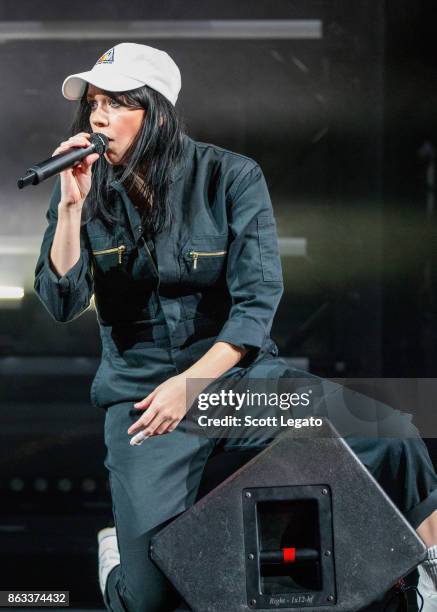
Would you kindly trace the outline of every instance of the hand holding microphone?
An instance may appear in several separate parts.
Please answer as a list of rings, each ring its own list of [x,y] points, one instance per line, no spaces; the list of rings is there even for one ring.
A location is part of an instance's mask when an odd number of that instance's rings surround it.
[[[65,159],[64,155],[77,154],[82,155],[80,163],[70,166],[60,172],[61,186],[61,206],[69,207],[80,204],[83,204],[90,190],[92,177],[91,168],[92,164],[99,158],[99,152],[87,152],[90,147],[90,142],[96,134],[91,135],[87,133],[80,133],[61,143],[59,147],[54,151],[53,156]]]
[[[52,157],[29,168],[25,176],[19,179],[17,184],[20,189],[30,184],[38,184],[45,179],[58,173],[61,175],[61,187],[62,193],[61,202],[66,205],[72,205],[83,203],[91,188],[91,166],[108,148],[108,140],[105,135],[98,133],[89,134],[82,132],[61,143],[59,147],[54,151]]]

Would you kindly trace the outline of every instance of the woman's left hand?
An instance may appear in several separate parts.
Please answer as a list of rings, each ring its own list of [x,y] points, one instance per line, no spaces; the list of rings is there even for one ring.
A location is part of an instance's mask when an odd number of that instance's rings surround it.
[[[170,378],[160,385],[151,393],[138,403],[134,404],[135,409],[142,410],[146,409],[143,415],[134,423],[130,427],[127,432],[129,434],[136,434],[130,441],[131,445],[141,444],[142,441],[148,437],[173,431],[185,415],[188,409],[186,399],[186,377],[180,374]]]

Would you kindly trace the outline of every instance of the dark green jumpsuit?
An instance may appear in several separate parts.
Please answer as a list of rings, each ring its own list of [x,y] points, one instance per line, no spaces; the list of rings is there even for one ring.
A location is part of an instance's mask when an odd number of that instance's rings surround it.
[[[227,373],[263,379],[296,375],[278,355],[277,347],[269,337],[273,318],[283,292],[283,286],[275,220],[265,179],[259,165],[248,157],[184,136],[184,159],[172,173],[170,199],[174,219],[171,228],[145,241],[139,215],[120,183],[111,183],[119,222],[113,230],[96,218],[81,227],[81,253],[78,261],[62,278],[53,272],[48,259],[57,221],[57,207],[60,200],[60,181],[56,183],[47,216],[48,222],[35,272],[35,291],[56,321],[69,322],[87,309],[94,293],[102,344],[102,359],[91,388],[92,405],[106,410],[105,424],[106,464],[109,474],[121,564],[109,574],[104,600],[109,610],[138,612],[167,611],[176,605],[178,595],[149,558],[147,549],[151,536],[167,522],[194,503],[205,464],[212,452],[243,446],[262,449],[271,441],[261,432],[244,440],[211,438],[192,429],[192,424],[185,417],[172,433],[150,438],[139,446],[130,446],[127,428],[141,416],[132,404],[146,397],[160,383],[192,366],[218,340],[251,349],[245,357]],[[399,420],[403,438],[365,439],[351,436],[341,424],[342,402],[320,402],[318,414],[327,416],[415,528],[437,507],[437,481],[426,448],[407,418]]]

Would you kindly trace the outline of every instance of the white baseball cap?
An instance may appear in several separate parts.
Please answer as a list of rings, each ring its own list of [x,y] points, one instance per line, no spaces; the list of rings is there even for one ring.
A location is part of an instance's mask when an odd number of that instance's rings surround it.
[[[63,96],[70,100],[79,100],[85,91],[86,83],[90,83],[101,89],[108,91],[129,91],[146,85],[159,92],[175,105],[181,86],[181,75],[178,67],[171,57],[165,52],[149,46],[135,43],[120,43],[107,51],[99,58],[93,68],[89,71],[71,75],[64,80],[62,87]]]

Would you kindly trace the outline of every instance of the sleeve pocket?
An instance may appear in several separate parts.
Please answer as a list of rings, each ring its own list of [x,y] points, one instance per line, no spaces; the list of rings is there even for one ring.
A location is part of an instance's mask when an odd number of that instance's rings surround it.
[[[264,281],[282,281],[282,272],[278,244],[276,226],[274,218],[270,214],[258,215],[257,223],[257,227],[263,278]]]

